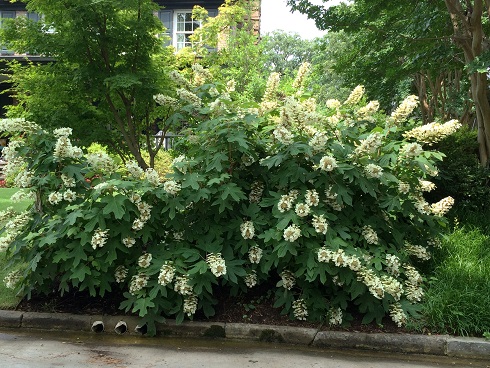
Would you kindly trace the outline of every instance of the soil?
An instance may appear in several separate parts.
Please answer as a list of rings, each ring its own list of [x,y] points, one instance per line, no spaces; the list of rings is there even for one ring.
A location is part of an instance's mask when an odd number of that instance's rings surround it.
[[[359,332],[408,333],[413,332],[396,326],[389,318],[385,318],[380,326],[376,323],[362,324],[362,315],[354,315],[354,319],[349,326],[339,327],[305,321],[292,320],[286,315],[281,315],[281,308],[273,308],[273,296],[262,290],[257,290],[253,293],[238,297],[232,297],[228,295],[218,296],[218,303],[215,307],[216,315],[207,319],[199,310],[194,317],[194,320],[234,323],[248,323],[281,326],[289,326],[315,328],[319,328],[323,330],[331,330]],[[74,291],[63,296],[55,295],[34,295],[30,300],[24,299],[19,303],[16,309],[20,311],[83,314],[93,315],[97,314],[108,315],[118,315],[131,314],[119,309],[119,305],[124,299],[120,293],[110,293],[103,298],[97,297],[92,297],[86,292]]]

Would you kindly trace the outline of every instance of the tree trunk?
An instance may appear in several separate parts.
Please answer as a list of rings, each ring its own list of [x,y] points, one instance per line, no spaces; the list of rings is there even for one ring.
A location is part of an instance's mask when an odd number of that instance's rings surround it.
[[[449,0],[445,0],[446,6],[448,10],[453,27],[453,40],[463,51],[465,58],[466,64],[473,62],[476,58],[482,54],[484,46],[483,41],[485,37],[483,31],[482,20],[482,16],[490,14],[490,8],[488,4],[482,0],[467,1]],[[480,161],[483,166],[487,167],[489,163],[490,153],[490,104],[487,97],[487,86],[488,88],[487,74],[474,72],[470,75],[471,87],[471,92],[475,108],[478,130],[478,138],[480,157]]]

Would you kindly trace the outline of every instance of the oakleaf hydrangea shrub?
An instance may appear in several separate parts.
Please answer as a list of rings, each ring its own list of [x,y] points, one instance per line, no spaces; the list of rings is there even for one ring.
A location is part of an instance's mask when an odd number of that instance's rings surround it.
[[[14,275],[7,281],[29,295],[33,290],[49,293],[54,287],[61,292],[76,288],[98,296],[115,290],[125,294],[121,309],[139,314],[154,333],[154,322],[173,316],[179,322],[201,310],[207,316],[213,316],[216,292],[226,290],[236,296],[262,284],[275,283],[275,306],[298,320],[322,320],[333,325],[348,323],[353,312],[364,314],[364,322],[379,321],[387,314],[401,327],[411,315],[416,315],[423,296],[423,279],[417,268],[418,263],[429,259],[453,202],[451,196],[430,204],[423,195],[434,188],[431,178],[437,175],[436,163],[444,156],[432,149],[430,145],[458,129],[457,121],[405,130],[406,122],[418,101],[411,95],[389,117],[380,112],[376,101],[365,101],[363,86],[357,87],[346,101],[329,100],[323,110],[318,108],[315,100],[303,93],[303,80],[309,70],[305,64],[294,82],[295,94],[286,96],[278,91],[279,74],[271,74],[261,103],[237,103],[233,80],[226,85],[214,84],[208,71],[196,65],[190,78],[184,78],[175,71],[172,76],[178,86],[173,94],[155,95],[155,101],[172,114],[169,119],[182,119],[185,128],[172,164],[173,171],[162,180],[153,169],[144,171],[131,161],[121,168],[107,156],[87,156],[71,142],[70,129],[59,129],[50,134],[27,122],[3,120],[2,130],[9,124],[19,125],[25,138],[10,149],[9,156],[21,158],[24,169],[18,178],[36,198],[36,205],[6,228],[2,244],[16,262],[26,262],[24,273]]]

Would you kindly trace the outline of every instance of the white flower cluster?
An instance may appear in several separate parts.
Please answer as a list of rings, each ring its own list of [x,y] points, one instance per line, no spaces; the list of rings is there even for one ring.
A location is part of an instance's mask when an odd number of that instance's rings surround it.
[[[262,198],[264,188],[264,184],[262,182],[256,181],[254,182],[253,182],[251,186],[251,190],[249,194],[249,201],[252,203],[259,203]]]
[[[292,303],[293,313],[294,317],[299,320],[306,320],[308,316],[308,311],[306,303],[304,299],[297,299]]]
[[[13,202],[27,201],[26,200],[33,202],[34,200],[35,202],[36,194],[34,191],[26,189],[20,189],[11,196],[10,199]]]
[[[293,89],[299,89],[303,86],[305,78],[311,70],[311,64],[307,62],[303,62],[300,66],[298,70],[297,75],[292,85]]]
[[[158,94],[153,96],[154,101],[159,105],[174,108],[178,108],[179,106],[178,100],[172,97],[166,95],[160,94]]]
[[[59,128],[53,132],[58,138],[55,147],[53,155],[58,161],[65,158],[80,158],[83,156],[83,152],[79,147],[73,146],[68,136],[72,134],[71,128]]]
[[[358,120],[370,120],[371,117],[372,119],[372,115],[378,111],[379,107],[379,102],[375,100],[376,101],[370,101],[367,105],[360,108],[357,112]]]
[[[431,207],[427,201],[421,196],[416,196],[415,199],[414,205],[417,211],[421,214],[428,215],[432,213],[432,211]]]
[[[294,286],[296,282],[294,275],[291,271],[286,270],[282,272],[281,271],[280,276],[282,280],[283,287],[288,290],[291,290]]]
[[[136,242],[137,241],[133,238],[128,236],[122,239],[123,244],[128,248],[129,248],[133,247]]]
[[[136,161],[132,160],[130,161],[128,161],[125,166],[131,176],[136,179],[140,179],[142,176],[144,172],[142,168],[140,167]]]
[[[309,215],[310,213],[310,208],[308,204],[302,203],[297,203],[295,207],[295,213],[300,217],[305,217]]]
[[[385,275],[381,277],[381,281],[385,292],[391,295],[395,300],[395,301],[399,301],[403,292],[403,286],[399,281],[394,278],[390,276]]]
[[[68,189],[64,192],[51,192],[48,196],[48,202],[53,205],[59,204],[62,200],[66,200],[68,202],[72,202],[76,200],[77,196],[75,192],[69,189]]]
[[[311,207],[315,207],[319,205],[320,201],[318,192],[314,189],[312,190],[307,190],[305,194],[305,201],[307,205]]]
[[[211,81],[213,77],[212,76],[211,72],[207,69],[206,69],[201,65],[196,63],[192,65],[192,69],[194,73],[194,78],[193,83],[195,87],[201,86],[207,82],[205,81]]]
[[[338,165],[336,159],[332,156],[323,156],[320,160],[319,164],[314,166],[314,169],[319,169],[324,171],[329,172],[333,171]]]
[[[107,175],[110,175],[115,172],[118,168],[118,164],[107,154],[103,152],[98,152],[96,153],[92,153],[86,155],[88,165],[96,172],[101,172]]]
[[[181,188],[181,184],[180,184],[173,180],[169,180],[165,182],[164,183],[163,187],[166,192],[171,195],[175,195],[180,192]]]
[[[328,228],[328,224],[323,214],[321,215],[313,215],[313,217],[312,224],[316,232],[322,234],[326,235]]]
[[[420,274],[413,266],[404,263],[405,274],[407,278],[405,282],[406,294],[408,300],[413,303],[420,302],[423,296],[423,290],[421,286],[423,280]]]
[[[436,185],[432,182],[424,180],[419,179],[419,185],[418,189],[423,192],[429,192],[435,189],[436,189]]]
[[[183,312],[188,316],[190,317],[195,314],[198,304],[198,299],[196,295],[192,294],[184,298],[183,308]]]
[[[354,89],[350,94],[346,101],[343,103],[346,105],[356,105],[362,98],[364,94],[365,90],[364,86],[360,85],[354,88]]]
[[[294,136],[293,135],[285,126],[281,125],[278,125],[275,130],[274,128],[273,134],[274,138],[284,145],[289,145],[294,142],[293,141]]]
[[[441,217],[445,215],[452,207],[454,204],[454,200],[452,197],[448,196],[449,197],[444,198],[438,202],[434,203],[430,206],[431,208],[431,212],[435,215]]]
[[[434,122],[415,128],[403,134],[404,138],[414,138],[419,141],[430,145],[438,142],[457,131],[462,125],[456,120],[451,120],[443,124],[438,123]]]
[[[142,268],[147,268],[151,265],[152,255],[151,253],[145,253],[141,255],[138,260],[138,266]]]
[[[188,161],[185,155],[181,155],[179,156],[174,158],[172,162],[172,167],[173,167],[180,172],[184,174],[187,172],[188,165]]]
[[[191,86],[188,80],[181,75],[178,71],[174,70],[169,73],[170,80],[171,79],[176,85],[180,86],[191,87]]]
[[[414,95],[409,95],[403,102],[392,112],[390,121],[395,125],[405,121],[408,117],[418,105],[418,97]]]
[[[162,266],[158,277],[158,283],[163,286],[165,286],[169,284],[173,281],[175,274],[175,268],[172,264],[171,262],[165,261]]]
[[[329,317],[329,324],[332,325],[340,325],[342,324],[343,314],[342,310],[339,306],[339,308],[334,308],[332,307],[329,311],[328,315]]]
[[[405,244],[404,248],[407,253],[408,254],[422,260],[426,261],[431,259],[431,255],[429,251],[424,247],[420,245],[413,245],[407,242],[405,242]]]
[[[257,285],[258,280],[256,271],[254,270],[253,270],[245,276],[244,281],[246,285],[248,288],[252,288]]]
[[[272,72],[269,77],[266,85],[266,89],[263,97],[262,102],[271,102],[276,100],[276,96],[279,85],[280,79],[280,74],[276,72]]]
[[[140,213],[140,217],[135,219],[133,222],[132,227],[133,230],[138,231],[142,229],[146,223],[151,217],[151,212],[152,206],[145,202],[140,200],[140,201],[135,203]]]
[[[240,226],[240,230],[241,234],[244,239],[251,239],[253,238],[255,234],[255,230],[254,225],[252,221],[244,221]]]
[[[142,290],[147,285],[149,278],[149,276],[142,272],[141,272],[136,275],[132,276],[129,288],[129,291],[131,295],[135,295],[138,291]]]
[[[183,101],[193,106],[193,107],[197,108],[201,107],[202,103],[202,101],[200,97],[184,88],[180,88],[178,89],[177,90],[177,94],[181,101]]]
[[[283,237],[286,241],[290,242],[294,242],[295,241],[301,236],[301,231],[299,227],[297,225],[293,224],[292,224],[285,229],[283,233]]]
[[[12,271],[3,279],[4,285],[5,283],[6,288],[11,289],[15,289],[16,285],[21,281],[22,277],[21,273],[18,271]]]
[[[152,168],[148,168],[145,172],[145,178],[149,183],[151,185],[155,187],[159,186],[160,184],[160,180],[158,172]]]
[[[4,236],[0,238],[0,251],[5,251],[10,244],[14,241],[31,219],[30,213],[27,211],[17,214],[11,207],[1,213],[3,219],[8,221],[4,227]]]
[[[399,269],[401,264],[399,258],[395,255],[390,254],[386,254],[385,258],[386,260],[387,272],[393,276],[397,277],[400,273]]]
[[[429,246],[437,248],[441,248],[442,247],[442,243],[440,238],[431,238],[427,240],[428,247]]]
[[[31,187],[32,180],[33,176],[32,172],[28,170],[21,170],[16,176],[14,180],[14,186],[20,188],[27,188]]]
[[[368,244],[378,244],[378,236],[374,229],[371,226],[367,225],[362,228],[362,235],[365,239]]]
[[[398,191],[402,194],[408,194],[410,190],[410,184],[402,182],[399,182],[398,187]]]
[[[256,161],[252,156],[245,154],[243,154],[241,158],[242,164],[247,167],[251,166]]]
[[[367,177],[370,178],[381,178],[381,177],[383,173],[383,168],[375,164],[369,164],[365,166],[364,171]]]
[[[326,107],[330,109],[336,109],[340,107],[341,106],[341,102],[339,100],[335,99],[328,99],[326,102]]]
[[[236,81],[233,79],[232,79],[228,81],[226,85],[226,90],[231,93],[232,92],[234,92],[236,88]]]
[[[25,120],[24,118],[9,118],[7,119],[0,119],[0,131],[12,133],[17,132],[34,132],[40,129],[38,125],[33,122]]]
[[[390,316],[392,320],[396,323],[398,327],[400,327],[404,326],[407,322],[407,317],[405,313],[402,308],[401,304],[399,303],[395,303],[390,306]]]
[[[326,133],[322,132],[315,132],[313,136],[309,141],[308,144],[312,149],[315,152],[324,152],[327,147],[328,139],[329,139]]]
[[[179,276],[175,277],[174,290],[175,291],[180,294],[185,296],[186,295],[192,295],[193,291],[193,287],[189,285],[189,276],[187,275],[182,275],[184,276]]]
[[[121,265],[116,268],[114,276],[115,278],[116,283],[120,283],[124,282],[128,274],[128,269],[125,267]]]
[[[222,276],[226,274],[226,267],[225,260],[222,258],[221,253],[211,253],[206,256],[206,261],[212,273],[217,277],[218,277]]]
[[[93,249],[100,248],[104,246],[107,241],[108,237],[109,230],[103,230],[99,228],[98,228],[94,233],[91,240],[91,244]]]
[[[423,153],[423,149],[421,145],[418,143],[412,142],[414,143],[407,143],[402,146],[399,153],[401,157],[408,158],[413,158],[418,156]]]
[[[258,264],[260,261],[262,257],[263,251],[262,249],[255,245],[250,248],[248,253],[250,262],[253,263]]]
[[[292,190],[286,195],[282,195],[278,203],[277,207],[279,211],[283,213],[288,211],[291,210],[292,206],[294,202],[297,198],[299,194],[297,190]]]
[[[67,176],[69,175],[63,174],[62,173],[61,178],[63,182],[63,185],[67,188],[72,188],[76,186],[76,182],[74,178]]]
[[[353,153],[354,156],[359,157],[366,155],[372,155],[376,153],[379,148],[382,144],[382,138],[381,134],[376,132],[376,133],[371,134],[365,139],[361,140],[359,145],[356,148]]]
[[[358,273],[357,280],[363,283],[367,286],[370,293],[376,298],[381,300],[384,296],[384,289],[383,284],[380,278],[374,272],[374,271],[366,268],[362,268]]]
[[[342,205],[337,202],[338,193],[332,193],[333,189],[334,188],[330,187],[325,190],[325,197],[326,195],[325,203],[330,206],[330,207],[336,211],[341,211],[342,209]]]

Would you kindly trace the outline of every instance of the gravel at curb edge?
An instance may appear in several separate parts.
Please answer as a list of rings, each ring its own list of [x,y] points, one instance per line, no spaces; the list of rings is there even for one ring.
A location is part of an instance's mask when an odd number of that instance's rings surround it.
[[[333,331],[321,331],[311,328],[304,328],[233,323],[199,322],[187,321],[177,326],[172,320],[164,324],[158,324],[157,333],[162,336],[223,338],[284,343],[344,349],[362,349],[378,351],[436,355],[453,357],[490,360],[490,341],[478,338],[452,337],[448,335],[436,335],[432,336],[405,334],[364,333]],[[135,329],[139,328],[139,318],[130,316],[77,315],[65,313],[42,313],[0,310],[0,328],[12,328],[75,331],[92,332],[94,323],[103,326],[103,333],[116,333],[114,328],[119,322],[124,321],[128,334],[138,334]],[[121,333],[121,329],[116,332]]]

